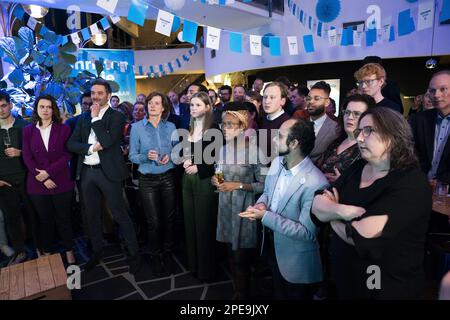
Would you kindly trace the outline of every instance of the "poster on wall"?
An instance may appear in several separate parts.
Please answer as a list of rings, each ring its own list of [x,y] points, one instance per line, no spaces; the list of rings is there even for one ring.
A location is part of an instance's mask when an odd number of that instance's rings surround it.
[[[307,85],[308,89],[312,89],[310,88],[316,83],[320,81],[324,81],[330,85],[331,89],[330,97],[334,100],[336,104],[336,108],[335,115],[338,116],[340,103],[340,79],[321,79],[317,80],[309,80],[307,81]]]
[[[104,69],[101,75],[103,79],[116,81],[119,86],[119,91],[112,94],[119,96],[120,101],[128,101],[132,103],[136,102],[136,83],[133,69],[134,61],[134,54],[132,50],[121,50],[99,49],[79,49],[77,55],[77,61],[74,67],[78,71],[86,70],[96,75],[95,60],[103,59]]]

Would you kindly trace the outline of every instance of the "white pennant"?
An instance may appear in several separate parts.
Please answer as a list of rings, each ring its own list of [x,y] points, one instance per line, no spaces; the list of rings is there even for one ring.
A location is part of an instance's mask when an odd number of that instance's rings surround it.
[[[261,56],[262,54],[262,37],[257,35],[250,35],[250,42],[249,40],[250,46],[250,51],[251,55],[257,55]]]
[[[122,18],[119,16],[110,16],[111,21],[113,24],[117,24],[120,20]]]
[[[164,35],[169,36],[170,36],[174,18],[174,15],[168,12],[161,10],[159,10],[156,24],[155,31]]]
[[[425,29],[430,28],[433,26],[434,12],[435,8],[434,3],[434,1],[421,1],[419,5],[418,20],[417,30],[421,30]]]
[[[391,22],[392,18],[390,17],[386,17],[388,18],[383,19],[382,24],[382,38],[384,41],[388,41],[390,37]]]
[[[298,40],[296,36],[288,36],[287,39],[288,43],[289,53],[291,55],[298,55]]]
[[[78,33],[72,33],[71,35],[71,39],[74,44],[78,44],[82,41],[81,40],[79,36]]]
[[[99,27],[98,29],[97,23],[92,24],[90,27],[89,26],[92,35],[97,34],[101,33],[100,32]]]
[[[211,49],[218,50],[219,48],[221,33],[221,29],[216,28],[208,26],[207,28],[207,32],[206,47]]]
[[[362,43],[362,39],[364,32],[364,24],[360,24],[362,25],[357,25],[357,30],[353,32],[353,46],[360,47]]]
[[[35,30],[36,26],[38,22],[36,19],[30,16],[28,22],[27,21],[27,26],[31,28],[33,30]]]
[[[97,3],[97,6],[111,13],[112,14],[114,13],[118,3],[118,0],[97,0],[96,5]]]
[[[328,36],[329,42],[332,47],[337,45],[337,40],[336,29],[333,29],[328,31]]]

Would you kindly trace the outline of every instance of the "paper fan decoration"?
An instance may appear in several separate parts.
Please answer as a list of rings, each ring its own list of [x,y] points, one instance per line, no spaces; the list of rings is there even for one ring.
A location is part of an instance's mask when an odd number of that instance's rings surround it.
[[[406,0],[407,2],[412,3],[417,2],[417,0]]]
[[[339,16],[341,8],[341,5],[340,0],[319,0],[316,6],[316,15],[319,20],[323,22],[328,23],[334,20]]]

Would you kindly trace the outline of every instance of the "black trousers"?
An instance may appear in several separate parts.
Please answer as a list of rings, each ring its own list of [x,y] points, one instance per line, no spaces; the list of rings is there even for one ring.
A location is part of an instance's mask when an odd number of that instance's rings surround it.
[[[40,246],[38,234],[38,228],[36,216],[32,204],[28,195],[26,192],[26,184],[25,175],[20,174],[6,177],[1,177],[0,179],[5,181],[12,185],[12,187],[0,187],[0,206],[3,211],[6,224],[6,229],[13,248],[17,252],[23,252],[25,249],[24,243],[26,238],[22,226],[22,222],[25,222],[26,229],[28,234],[32,239],[34,243],[32,244],[36,247]]]
[[[55,222],[56,224],[56,228],[66,250],[71,251],[73,247],[73,236],[71,220],[71,206],[73,194],[73,189],[72,191],[51,195],[30,195],[34,207],[38,214],[43,248],[45,252],[50,252],[54,244],[54,238]]]
[[[234,299],[239,300],[243,300],[248,299],[251,276],[251,265],[254,259],[256,252],[256,248],[239,248],[236,250],[232,250],[232,245],[227,243],[227,248],[231,272],[232,273],[234,289],[235,293]]]
[[[111,211],[113,217],[119,226],[122,235],[126,242],[128,248],[129,254],[133,256],[137,254],[139,250],[134,226],[125,206],[122,190],[122,182],[111,181],[105,176],[100,166],[96,167],[91,167],[83,165],[81,176],[81,187],[89,232],[89,236],[94,252],[100,252],[103,248],[102,219],[102,202],[104,198],[108,207]]]
[[[144,211],[147,219],[148,233],[148,242],[150,254],[153,255],[172,252],[174,248],[174,231],[176,200],[176,175],[175,170],[171,170],[162,174],[141,174],[139,181],[139,187]]]
[[[280,272],[276,258],[275,253],[275,249],[273,235],[272,231],[265,234],[269,235],[270,243],[269,247],[270,253],[272,256],[272,261],[271,265],[272,269],[273,284],[274,292],[274,298],[277,300],[312,300],[315,288],[315,284],[305,284],[293,283],[289,282],[284,278]]]

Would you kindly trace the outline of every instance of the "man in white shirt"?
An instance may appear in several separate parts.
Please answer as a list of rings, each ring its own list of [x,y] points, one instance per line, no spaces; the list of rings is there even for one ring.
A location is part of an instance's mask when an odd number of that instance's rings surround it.
[[[317,163],[320,158],[330,145],[339,135],[341,130],[338,123],[330,118],[326,113],[326,109],[331,102],[329,96],[332,88],[325,81],[320,81],[313,85],[306,99],[308,103],[307,110],[310,117],[310,121],[312,121],[314,125],[314,131],[316,139],[314,148],[309,156],[314,163]]]
[[[138,254],[139,249],[133,224],[126,210],[122,193],[122,181],[127,177],[125,164],[120,145],[126,118],[121,113],[110,108],[108,104],[112,91],[108,82],[102,79],[98,79],[92,82],[91,95],[93,102],[90,113],[83,113],[78,121],[75,129],[67,144],[69,150],[80,155],[77,166],[77,177],[80,177],[81,183],[82,197],[86,211],[87,223],[89,235],[94,252],[86,266],[86,270],[93,269],[103,256],[103,241],[101,217],[101,205],[104,197],[114,219],[118,224],[122,235],[127,245],[129,256],[130,273],[136,274],[140,266],[140,258]]]
[[[260,219],[266,230],[261,247],[265,250],[265,243],[269,244],[268,251],[273,257],[274,262],[272,266],[275,299],[283,300],[311,300],[313,295],[313,284],[322,280],[322,271],[319,252],[319,248],[316,236],[317,232],[316,228],[310,217],[310,211],[315,191],[327,187],[327,179],[311,161],[308,156],[313,148],[315,137],[311,123],[301,119],[295,120],[290,119],[284,122],[280,128],[278,142],[280,156],[273,161],[265,181],[264,193],[258,200],[255,206],[248,207],[246,211],[239,215],[244,218]]]

